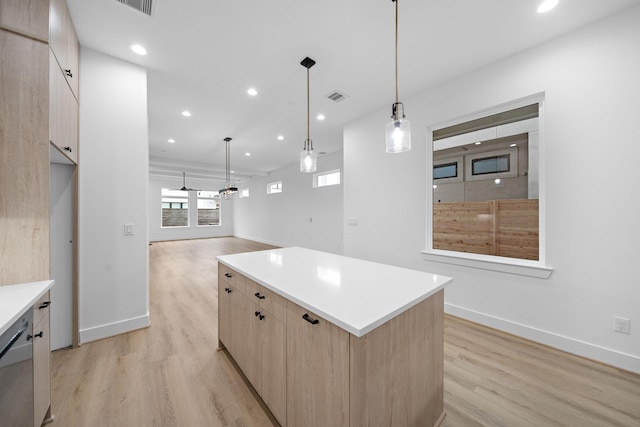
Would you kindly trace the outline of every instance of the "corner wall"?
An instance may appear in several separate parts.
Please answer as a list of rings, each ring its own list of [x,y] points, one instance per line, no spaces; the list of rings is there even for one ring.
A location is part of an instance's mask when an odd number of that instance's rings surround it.
[[[637,276],[640,206],[637,187],[637,166],[640,155],[640,129],[637,124],[640,113],[640,54],[640,7],[636,7],[403,101],[407,117],[411,120],[413,145],[411,152],[388,156],[384,150],[384,128],[389,112],[382,110],[346,126],[344,134],[345,195],[344,251],[346,255],[452,276],[455,282],[444,292],[447,312],[640,374],[640,328],[631,328],[630,336],[613,332],[613,316],[625,317],[640,326],[640,287]],[[540,92],[546,92],[543,159],[545,170],[541,184],[546,192],[546,263],[555,269],[547,280],[424,260],[421,251],[426,248],[426,205],[431,194],[426,185],[427,169],[426,135],[428,127]]]
[[[249,239],[279,246],[297,246],[334,253],[342,254],[342,221],[344,176],[342,151],[318,157],[318,173],[337,169],[341,169],[341,185],[313,189],[313,174],[302,174],[297,163],[275,171],[264,177],[260,177],[238,184],[238,188],[249,188],[250,198],[240,198],[234,194],[234,236]],[[283,181],[283,193],[266,195],[267,184],[276,181]]]
[[[80,69],[81,80],[79,168],[79,292],[80,342],[87,342],[126,332],[149,325],[147,200],[148,170],[147,75],[145,69],[89,49],[82,47]],[[128,223],[134,224],[134,235],[124,235],[124,226]]]

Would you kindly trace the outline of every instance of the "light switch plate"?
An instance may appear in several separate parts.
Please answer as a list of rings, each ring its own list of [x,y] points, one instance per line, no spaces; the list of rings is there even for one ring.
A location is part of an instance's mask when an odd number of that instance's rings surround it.
[[[124,224],[124,235],[133,235],[134,233],[134,224],[130,223],[126,224]]]

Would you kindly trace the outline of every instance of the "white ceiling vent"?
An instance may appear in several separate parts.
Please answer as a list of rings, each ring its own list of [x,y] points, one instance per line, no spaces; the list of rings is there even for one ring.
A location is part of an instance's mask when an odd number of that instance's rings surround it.
[[[347,95],[344,94],[338,91],[333,91],[325,97],[336,102],[339,102],[347,98]]]
[[[153,15],[152,14],[153,8],[152,4],[154,0],[116,0],[121,3],[129,6],[149,16]]]

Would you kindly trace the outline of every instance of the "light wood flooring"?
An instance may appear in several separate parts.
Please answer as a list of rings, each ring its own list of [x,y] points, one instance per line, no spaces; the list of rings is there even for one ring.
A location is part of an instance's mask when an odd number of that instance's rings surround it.
[[[212,239],[154,243],[150,248],[150,307],[151,327],[100,341],[84,344],[80,348],[55,351],[52,357],[52,410],[58,427],[130,427],[159,426],[208,427],[257,427],[274,425],[224,351],[217,351],[217,270],[215,255],[266,249],[271,246],[235,238]],[[603,426],[640,427],[640,376],[576,357],[524,340],[452,317],[445,316],[445,409],[447,413],[443,427],[479,426],[504,427],[535,426]]]

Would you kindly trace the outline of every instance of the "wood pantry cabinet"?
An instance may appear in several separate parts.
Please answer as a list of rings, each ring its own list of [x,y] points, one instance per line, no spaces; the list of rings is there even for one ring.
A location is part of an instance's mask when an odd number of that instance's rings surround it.
[[[66,0],[50,0],[49,35],[49,45],[50,49],[49,70],[50,74],[49,81],[50,105],[49,139],[54,146],[74,163],[78,164],[79,74],[79,44],[67,6]]]
[[[78,158],[78,116],[79,106],[61,72],[56,61],[54,54],[51,50],[49,54],[50,60],[50,74],[49,78],[50,84],[49,134],[50,140],[57,148],[61,152],[67,156],[72,162],[77,164]]]
[[[60,71],[66,80],[76,100],[79,101],[79,43],[67,5],[66,0],[50,0],[49,25],[49,43],[59,65]]]
[[[409,426],[438,426],[444,418],[443,389],[443,289],[359,337],[253,281],[219,262],[219,343],[224,345],[263,400],[282,425],[312,427],[369,426],[392,427]],[[282,404],[267,394],[282,387],[285,393],[278,392],[276,397],[286,397]],[[257,329],[251,321],[264,316]],[[242,295],[239,302],[233,302],[233,293]],[[267,320],[274,317],[276,326],[269,326]],[[283,406],[286,416],[279,415]],[[279,382],[286,377],[286,383]]]

